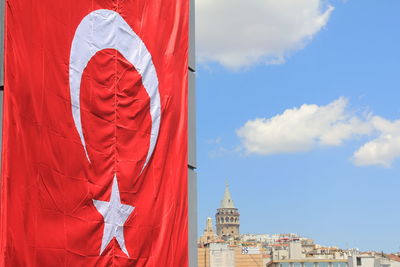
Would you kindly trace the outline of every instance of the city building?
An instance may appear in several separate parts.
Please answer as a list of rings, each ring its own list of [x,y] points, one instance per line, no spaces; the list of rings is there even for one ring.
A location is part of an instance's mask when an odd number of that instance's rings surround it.
[[[348,267],[348,260],[346,259],[325,259],[311,258],[307,258],[303,257],[305,258],[292,259],[278,260],[273,260],[269,263],[266,265],[269,267]]]
[[[231,245],[227,243],[211,243],[206,247],[198,249],[198,267],[258,267],[265,266],[269,260],[270,256],[264,253],[264,249],[256,247],[245,247],[241,246]]]
[[[348,267],[400,267],[400,257],[396,257],[396,255],[390,254],[388,255],[381,252],[382,253],[372,252],[365,252],[363,253],[356,250],[352,250],[351,253],[348,258]]]
[[[240,214],[235,206],[227,184],[221,204],[216,213],[216,232],[214,231],[212,219],[208,216],[203,234],[198,241],[198,267],[301,267],[400,267],[400,254],[387,254],[375,252],[360,252],[357,250],[346,250],[335,247],[328,247],[317,244],[310,238],[302,237],[294,233],[268,235],[270,234],[240,234],[239,230],[240,224],[239,218]]]

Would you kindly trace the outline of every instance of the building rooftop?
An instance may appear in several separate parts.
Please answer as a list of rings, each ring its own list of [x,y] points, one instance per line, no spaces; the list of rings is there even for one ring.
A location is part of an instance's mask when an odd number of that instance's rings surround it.
[[[274,260],[270,262],[273,263],[282,263],[299,262],[335,262],[341,263],[342,262],[346,262],[349,260],[345,259],[328,259],[310,258],[304,258],[300,259],[290,259]]]
[[[395,261],[400,262],[400,256],[394,255],[395,254],[390,254],[386,256],[391,260]]]

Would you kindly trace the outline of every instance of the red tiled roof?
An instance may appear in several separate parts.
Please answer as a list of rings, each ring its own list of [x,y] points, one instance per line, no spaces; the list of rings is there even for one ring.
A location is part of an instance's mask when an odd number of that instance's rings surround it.
[[[400,257],[396,255],[392,254],[388,254],[388,256],[387,254],[388,258],[394,261],[400,262]]]

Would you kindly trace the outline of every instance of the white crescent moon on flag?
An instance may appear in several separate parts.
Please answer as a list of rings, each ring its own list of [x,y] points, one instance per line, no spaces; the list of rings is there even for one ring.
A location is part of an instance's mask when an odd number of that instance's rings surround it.
[[[120,52],[135,68],[141,76],[143,85],[150,98],[150,112],[152,123],[149,149],[142,170],[146,167],[154,150],[159,131],[161,116],[161,110],[160,97],[158,87],[158,79],[155,67],[152,61],[152,57],[141,39],[118,13],[111,10],[102,9],[91,12],[80,23],[75,33],[73,40],[70,54],[69,73],[69,80],[72,111],[74,122],[84,148],[87,158],[90,162],[82,129],[80,103],[80,89],[82,76],[83,72],[91,58],[98,52],[105,49],[114,49]]]

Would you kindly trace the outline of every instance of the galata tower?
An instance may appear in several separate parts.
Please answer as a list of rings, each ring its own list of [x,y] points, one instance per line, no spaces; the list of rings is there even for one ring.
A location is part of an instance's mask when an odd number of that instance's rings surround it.
[[[220,207],[217,211],[216,216],[216,228],[218,237],[224,240],[235,239],[239,238],[239,231],[240,223],[239,219],[240,215],[237,208],[235,208],[227,183],[226,187],[223,199],[222,199]]]

